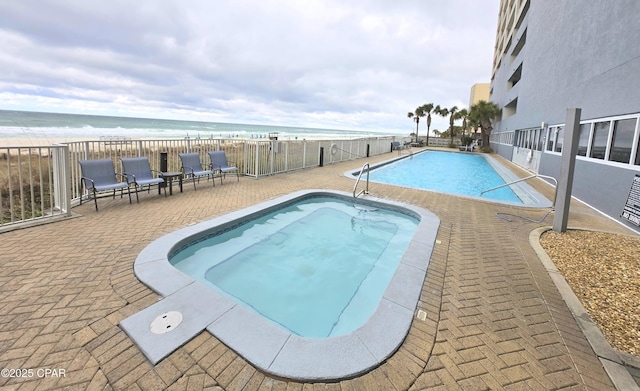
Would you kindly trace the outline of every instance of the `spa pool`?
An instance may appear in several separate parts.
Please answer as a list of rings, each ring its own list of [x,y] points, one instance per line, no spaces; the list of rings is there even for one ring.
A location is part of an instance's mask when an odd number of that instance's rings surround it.
[[[134,266],[135,276],[165,298],[119,323],[154,365],[205,329],[260,370],[280,377],[307,381],[344,379],[363,373],[375,367],[395,352],[405,338],[414,317],[439,225],[439,219],[429,211],[414,206],[367,197],[355,199],[349,193],[321,190],[311,190],[294,193],[172,232],[157,239],[139,254]]]
[[[354,201],[331,197],[310,197],[229,230],[211,232],[209,237],[188,245],[171,255],[169,261],[174,267],[198,281],[228,294],[243,304],[295,334],[305,337],[322,338],[350,333],[363,324],[376,308],[416,229],[419,221],[416,216],[401,213],[391,209],[354,206]]]

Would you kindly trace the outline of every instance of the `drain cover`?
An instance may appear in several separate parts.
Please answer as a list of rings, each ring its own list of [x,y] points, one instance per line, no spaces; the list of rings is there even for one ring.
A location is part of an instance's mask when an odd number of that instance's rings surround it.
[[[157,317],[151,322],[150,327],[150,331],[155,334],[163,334],[169,332],[173,330],[182,322],[183,318],[182,313],[175,311],[169,311]]]

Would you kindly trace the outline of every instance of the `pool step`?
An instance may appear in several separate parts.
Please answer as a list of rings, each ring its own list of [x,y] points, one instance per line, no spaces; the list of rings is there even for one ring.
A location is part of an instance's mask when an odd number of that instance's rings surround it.
[[[233,302],[223,297],[212,289],[197,282],[193,282],[149,307],[121,321],[120,326],[125,332],[136,344],[150,361],[154,365],[193,338],[234,306]],[[157,333],[157,327],[163,327],[171,332]],[[178,323],[178,316],[174,313],[179,313],[181,318]],[[167,318],[161,318],[168,313]]]

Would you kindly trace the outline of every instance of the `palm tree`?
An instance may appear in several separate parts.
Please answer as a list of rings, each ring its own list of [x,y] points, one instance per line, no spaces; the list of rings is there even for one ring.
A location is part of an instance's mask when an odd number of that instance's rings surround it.
[[[426,144],[428,147],[429,143],[429,137],[431,121],[431,113],[432,113],[434,109],[434,105],[433,103],[429,103],[422,106],[421,105],[422,112],[426,114],[427,118],[427,133]]]
[[[480,125],[477,119],[473,116],[472,115],[471,110],[467,116],[467,120],[468,128],[473,130],[474,134],[474,136],[477,135]]]
[[[467,119],[469,116],[469,111],[466,110],[468,109],[459,109],[461,110],[456,113],[454,120],[456,121],[460,119],[462,120],[462,136],[461,140],[463,145],[466,146],[471,143],[471,138],[467,139],[466,134],[467,136],[467,128],[468,126]]]
[[[445,108],[441,108],[438,104],[435,109],[435,112],[443,117],[445,117],[449,116],[449,122],[450,126],[449,129],[451,137],[451,143],[453,144],[454,131],[453,126],[456,114],[458,110],[457,106],[454,106],[449,109]]]
[[[421,107],[416,108],[415,112],[408,112],[407,117],[414,120],[416,123],[416,133],[415,131],[416,137],[416,143],[420,142],[419,141],[418,134],[418,128],[420,120],[420,117],[424,117],[425,115],[424,111],[423,110],[423,106],[419,106]]]
[[[466,134],[467,125],[468,111],[467,109],[462,109],[456,113],[454,120],[458,120],[462,119],[462,131],[463,133],[462,137],[464,138]]]
[[[468,117],[476,126],[480,128],[482,135],[482,146],[489,146],[489,138],[493,127],[493,123],[500,113],[500,108],[495,103],[482,100],[470,107],[470,109]]]

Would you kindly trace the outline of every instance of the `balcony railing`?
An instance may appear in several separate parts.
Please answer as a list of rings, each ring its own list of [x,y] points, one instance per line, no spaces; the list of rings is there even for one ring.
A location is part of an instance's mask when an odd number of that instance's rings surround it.
[[[0,147],[0,231],[10,229],[22,223],[71,215],[71,206],[76,204],[85,195],[81,185],[80,160],[91,159],[112,158],[117,172],[122,172],[120,157],[148,156],[152,170],[180,171],[179,152],[198,152],[204,165],[209,162],[208,151],[224,150],[229,161],[239,168],[241,175],[257,178],[284,172],[334,163],[390,152],[393,137],[380,137],[347,140],[257,140],[197,139],[138,140],[128,139],[103,139],[95,141],[70,142],[65,144],[36,147]],[[161,157],[164,152],[167,156],[167,167],[161,167]]]
[[[13,224],[43,220],[70,215],[71,193],[69,163],[69,147],[65,145],[52,145],[50,146],[11,147],[0,148],[0,228]]]

